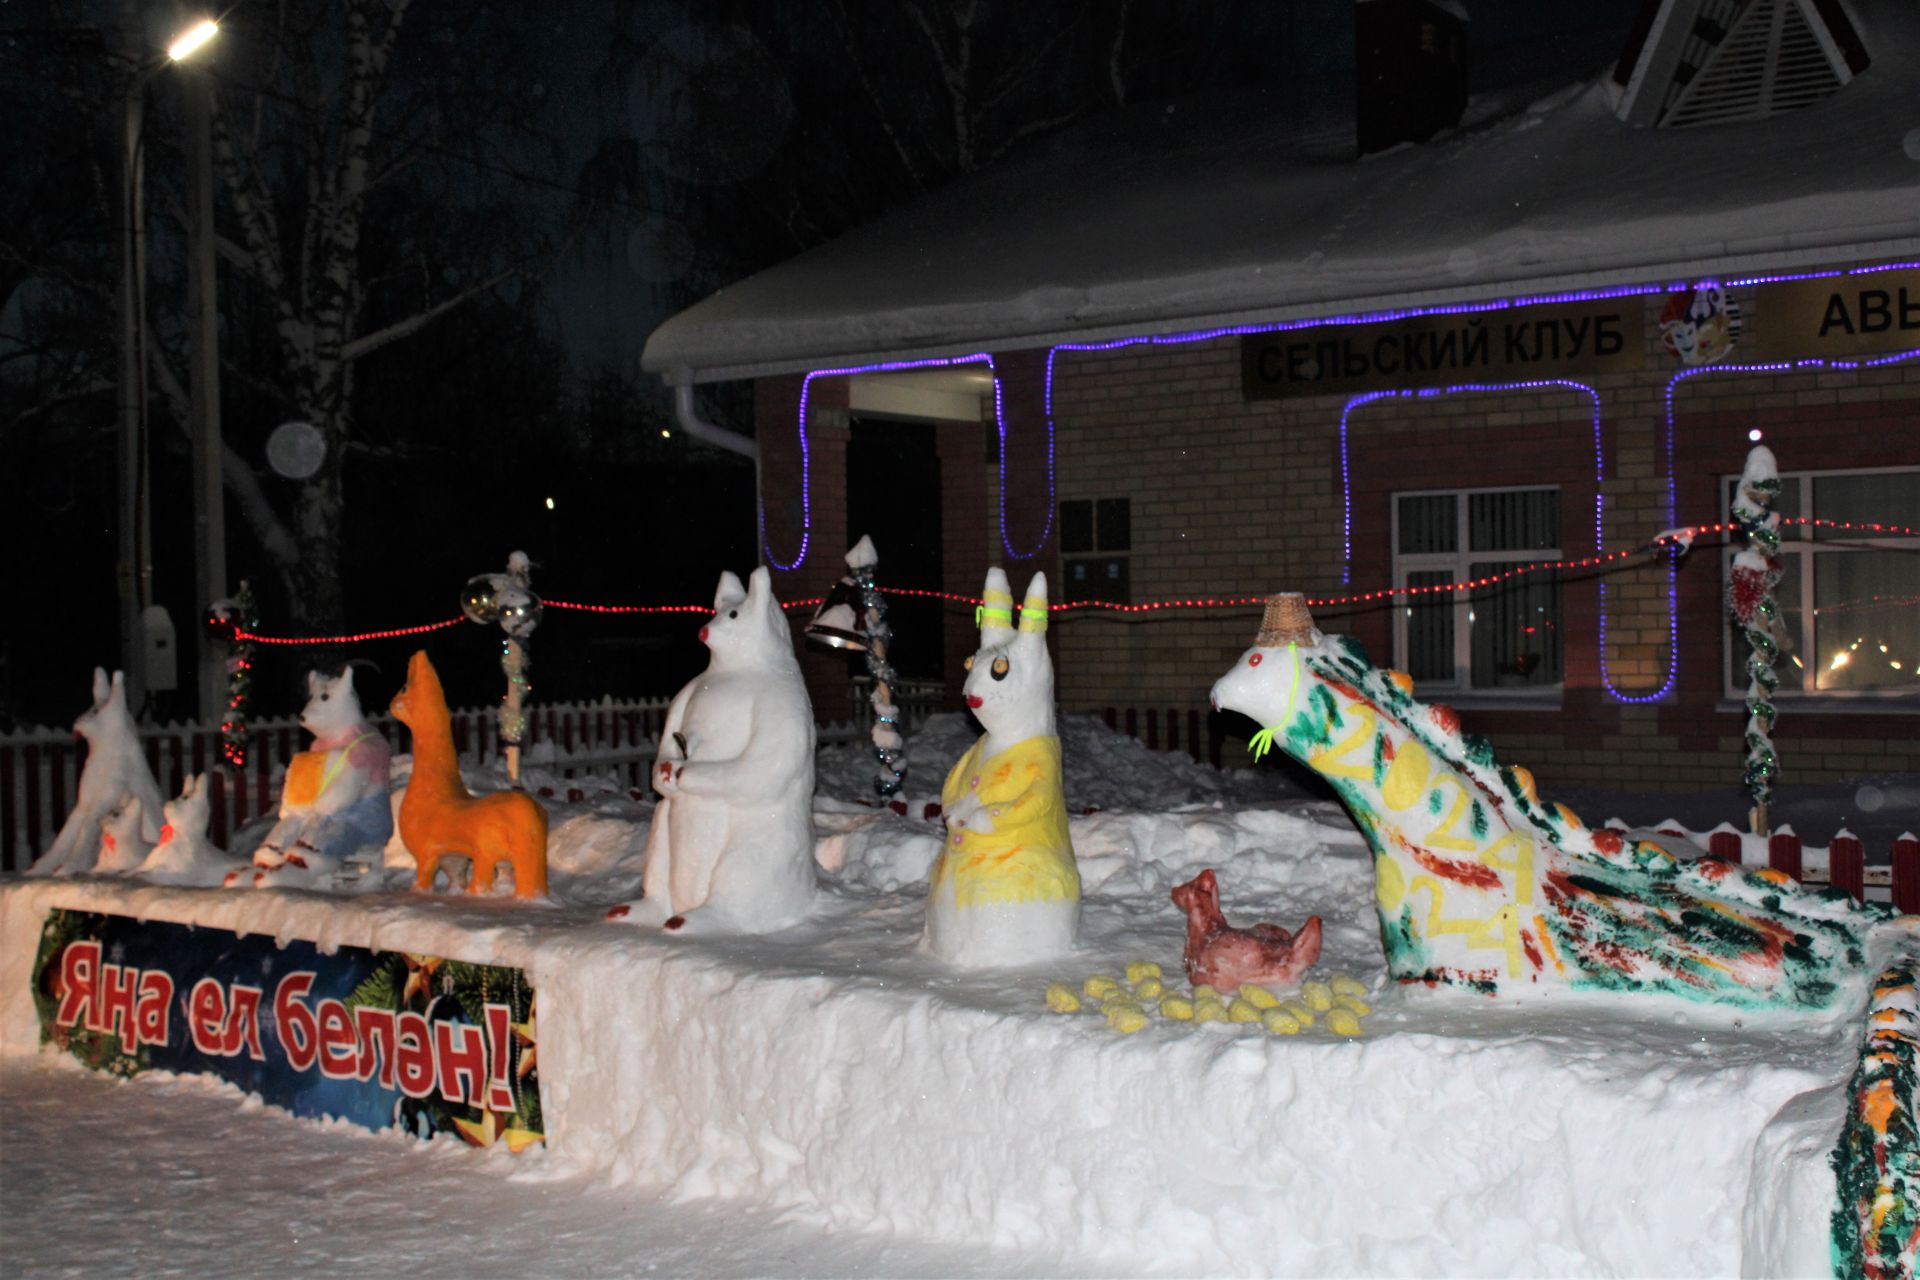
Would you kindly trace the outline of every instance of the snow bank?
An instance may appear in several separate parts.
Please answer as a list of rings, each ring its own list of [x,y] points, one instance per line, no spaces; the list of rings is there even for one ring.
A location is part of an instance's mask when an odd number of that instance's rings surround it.
[[[486,1167],[538,1179],[586,1179],[654,1197],[718,1198],[796,1223],[1089,1258],[1103,1271],[1299,1274],[1570,1273],[1697,1274],[1822,1268],[1835,1184],[1827,1168],[1859,1039],[1859,1010],[1817,1021],[1576,994],[1523,1002],[1385,986],[1368,853],[1337,806],[1299,799],[1254,808],[1230,799],[1236,788],[1275,786],[1265,775],[1223,775],[1122,742],[1092,722],[1067,718],[1069,757],[1068,789],[1083,798],[1128,783],[1143,809],[1106,809],[1072,819],[1085,887],[1080,949],[1069,962],[1023,971],[956,974],[916,952],[938,824],[864,805],[864,749],[823,753],[816,823],[824,872],[820,908],[806,925],[767,937],[669,936],[603,920],[603,905],[635,893],[648,804],[612,787],[553,802],[553,903],[419,896],[394,887],[405,871],[375,872],[355,895],[194,890],[101,879],[0,881],[0,1052],[28,1054],[39,1040],[27,978],[44,915],[54,905],[523,966],[540,992],[540,1067],[550,1148],[542,1156]],[[1210,865],[1234,922],[1326,920],[1321,972],[1354,974],[1373,991],[1364,1037],[1268,1036],[1258,1024],[1153,1022],[1121,1038],[1099,1016],[1047,1014],[1043,989],[1150,959],[1177,978],[1184,923],[1167,890]],[[913,743],[916,786],[932,791],[965,727],[934,724]]]

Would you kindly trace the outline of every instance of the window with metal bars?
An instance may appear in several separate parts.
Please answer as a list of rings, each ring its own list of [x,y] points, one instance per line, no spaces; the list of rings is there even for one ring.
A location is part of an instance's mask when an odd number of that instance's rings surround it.
[[[1561,587],[1557,575],[1514,577],[1465,591],[1436,589],[1498,576],[1526,564],[1560,559],[1560,496],[1556,488],[1507,488],[1395,494],[1393,501],[1393,573],[1397,586],[1429,589],[1406,599],[1395,616],[1395,664],[1425,685],[1463,690],[1538,689],[1559,686],[1563,680]]]

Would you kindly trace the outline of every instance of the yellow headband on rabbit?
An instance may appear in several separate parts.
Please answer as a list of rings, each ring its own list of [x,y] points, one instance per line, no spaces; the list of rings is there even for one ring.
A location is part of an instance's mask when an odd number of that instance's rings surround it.
[[[1019,630],[1024,633],[1045,633],[1048,622],[1048,605],[1045,595],[1030,592],[1020,611]]]
[[[1010,629],[1014,626],[1012,599],[1009,593],[989,589],[985,594],[983,603],[976,608],[976,625],[984,630],[988,626],[998,626]]]

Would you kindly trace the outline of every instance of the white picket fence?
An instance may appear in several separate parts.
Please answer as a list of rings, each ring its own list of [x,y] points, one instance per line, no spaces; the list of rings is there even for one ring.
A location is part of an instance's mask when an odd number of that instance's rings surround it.
[[[219,728],[190,723],[150,727],[141,732],[148,760],[164,795],[177,795],[187,774],[211,771],[209,836],[224,847],[232,830],[276,808],[287,763],[308,741],[295,716],[252,721],[243,769],[221,768]],[[558,778],[615,775],[628,787],[645,788],[670,698],[537,705],[529,711],[525,746],[527,767]],[[0,872],[23,870],[51,842],[71,808],[86,755],[85,743],[68,730],[35,727],[0,737]],[[486,763],[501,755],[496,706],[455,710],[451,716],[456,749],[467,764]],[[902,682],[895,692],[906,731],[940,707],[944,689],[938,682]],[[849,721],[819,727],[822,744],[863,739],[872,721],[864,681],[849,691]],[[411,749],[406,728],[384,715],[372,721],[397,754]]]

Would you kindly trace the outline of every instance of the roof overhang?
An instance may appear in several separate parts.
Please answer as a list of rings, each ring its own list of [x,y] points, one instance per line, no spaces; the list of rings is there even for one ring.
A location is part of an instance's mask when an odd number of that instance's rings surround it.
[[[1668,285],[1920,256],[1920,238],[1912,218],[1880,228],[1854,228],[1846,240],[1823,239],[1817,230],[1759,241],[1713,242],[1671,247],[1660,259],[1566,264],[1562,270],[1445,288],[1372,293],[1314,292],[1306,280],[1296,288],[1282,288],[1272,305],[1254,309],[1140,316],[1136,319],[1084,325],[1065,324],[1038,328],[977,329],[899,346],[821,344],[809,349],[730,360],[718,351],[710,364],[664,363],[643,359],[643,367],[673,386],[838,370],[863,373],[879,365],[945,358],[985,351],[1004,351],[1189,335],[1210,331],[1456,306],[1545,301],[1584,291],[1644,286],[1650,290]]]

